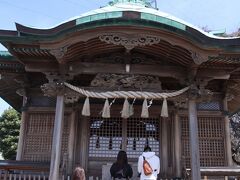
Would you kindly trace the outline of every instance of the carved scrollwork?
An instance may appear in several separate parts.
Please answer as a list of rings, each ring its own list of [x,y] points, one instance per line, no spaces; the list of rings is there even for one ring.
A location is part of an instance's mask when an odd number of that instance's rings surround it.
[[[49,52],[60,62],[66,53],[68,49],[68,46],[65,46],[60,48],[54,49],[50,49]]]
[[[99,74],[92,80],[91,85],[91,86],[98,87],[103,87],[122,88],[135,88],[139,89],[144,88],[153,88],[161,90],[162,89],[161,84],[161,82],[158,77],[150,76],[137,75],[133,75],[125,74],[127,75],[119,74]]]
[[[226,93],[226,97],[227,101],[232,101],[233,100],[235,96],[231,93]]]
[[[45,72],[44,75],[45,73],[46,77],[50,83],[55,82],[62,82],[67,80],[71,80],[73,77],[73,75],[71,74],[61,74],[57,72]]]
[[[160,42],[160,38],[156,36],[141,34],[131,34],[117,33],[114,33],[110,34],[106,34],[99,36],[99,38],[100,40],[109,44],[120,45],[124,46],[128,51],[129,51],[135,47],[138,46],[143,46],[156,44]]]
[[[199,53],[194,51],[190,51],[191,53],[192,58],[195,64],[199,65],[207,61],[208,61],[208,56],[207,55],[203,55]]]
[[[78,101],[80,96],[80,94],[70,91],[66,93],[65,94],[65,100],[64,98],[65,103],[69,104],[67,103],[73,103]]]
[[[48,97],[60,95],[64,95],[65,91],[65,87],[63,83],[53,82],[49,83],[47,83],[42,85],[41,88],[41,89],[44,93],[44,96],[48,96]]]
[[[180,109],[187,109],[188,107],[187,101],[174,101],[174,106]]]

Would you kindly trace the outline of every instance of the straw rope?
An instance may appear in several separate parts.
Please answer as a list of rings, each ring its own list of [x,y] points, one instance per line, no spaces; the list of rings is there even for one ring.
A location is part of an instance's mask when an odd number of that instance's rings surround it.
[[[142,99],[164,99],[177,96],[185,92],[190,88],[188,87],[186,87],[178,91],[173,92],[169,93],[155,93],[151,92],[133,91],[116,91],[98,92],[94,92],[86,90],[83,89],[72,85],[68,83],[64,82],[64,85],[72,90],[77,92],[85,96],[93,98],[99,98],[103,99],[112,98],[130,98],[135,99],[133,98]]]

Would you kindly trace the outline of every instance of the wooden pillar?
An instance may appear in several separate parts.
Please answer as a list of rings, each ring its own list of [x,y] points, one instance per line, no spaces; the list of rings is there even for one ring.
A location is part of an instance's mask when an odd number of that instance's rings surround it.
[[[191,165],[191,175],[193,180],[199,180],[201,179],[200,168],[200,164],[199,145],[198,129],[197,110],[196,105],[196,101],[193,97],[193,99],[190,98],[188,102],[189,123],[190,139]]]
[[[82,115],[80,122],[81,120],[80,126],[81,124],[80,129],[81,127],[80,132],[81,130],[80,135],[80,164],[85,170],[86,173],[88,170],[88,159],[89,155],[88,151],[89,137],[89,118],[87,117],[83,117]]]
[[[72,174],[73,168],[74,151],[75,144],[76,126],[76,111],[73,111],[71,114],[70,122],[70,126],[68,142],[68,161],[67,172],[68,174]]]
[[[177,110],[174,117],[174,142],[175,146],[174,150],[175,158],[175,173],[177,177],[181,177],[181,168],[182,170],[181,165],[181,124],[178,112]]]
[[[19,136],[17,149],[17,153],[16,160],[20,160],[22,159],[23,149],[23,144],[24,144],[23,142],[25,138],[24,137],[25,131],[25,127],[27,116],[27,112],[25,108],[22,112],[21,117],[21,123]]]
[[[27,107],[26,109],[27,100],[26,89],[19,89],[18,91],[17,89],[17,94],[23,97],[22,106],[21,122],[20,129],[19,137],[18,141],[17,152],[16,160],[20,160],[22,159],[23,149],[24,139],[26,138],[24,138],[26,122],[27,118]]]
[[[51,161],[49,179],[52,180],[58,180],[60,179],[59,174],[60,159],[61,153],[62,135],[63,131],[64,117],[64,96],[62,95],[58,95],[57,98],[56,108],[55,115],[54,127],[52,143]]]
[[[232,166],[233,164],[232,159],[231,144],[230,129],[230,121],[227,115],[226,115],[224,119],[225,131],[225,136],[226,148],[226,152],[227,164],[228,166]],[[224,111],[228,112],[226,111],[228,111],[227,98],[226,96],[224,99],[223,106],[224,104]]]
[[[168,133],[168,129],[167,122],[168,119],[164,118],[162,120],[162,141],[161,145],[162,153],[162,157],[160,157],[162,160],[162,168],[161,170],[163,171],[163,175],[166,176],[167,176],[168,168],[168,135],[167,137]]]

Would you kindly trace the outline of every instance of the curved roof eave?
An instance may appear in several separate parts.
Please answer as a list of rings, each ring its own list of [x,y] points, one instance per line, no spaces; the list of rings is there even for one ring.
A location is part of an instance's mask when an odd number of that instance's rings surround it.
[[[37,29],[24,26],[16,23],[16,31],[15,35],[11,34],[11,35],[6,31],[0,31],[0,42],[7,41],[11,41],[16,38],[17,42],[22,40],[30,42],[33,41],[49,40],[51,41],[68,33],[81,30],[94,28],[98,27],[122,25],[123,26],[129,26],[129,25],[154,28],[159,29],[163,29],[181,35],[186,38],[189,38],[198,42],[206,47],[209,46],[221,47],[225,48],[228,46],[233,46],[238,49],[240,49],[240,37],[232,37],[228,38],[215,36],[215,35],[205,32],[199,28],[188,23],[182,20],[163,12],[157,10],[152,8],[148,8],[142,5],[138,5],[130,3],[120,3],[113,6],[109,5],[86,13],[79,16],[71,19],[60,24],[59,25],[49,29]],[[130,13],[136,13],[137,18],[129,16],[124,17],[124,13]],[[130,22],[131,20],[132,24]]]
[[[153,8],[149,8],[142,5],[130,3],[120,3],[118,4],[113,5],[115,6],[108,5],[104,7],[90,11],[81,15],[77,16],[62,22],[57,25],[53,27],[46,28],[40,29],[36,29],[37,30],[48,30],[60,29],[74,23],[76,20],[76,24],[78,24],[78,22],[81,18],[85,18],[90,16],[104,14],[102,13],[119,12],[132,11],[142,13],[147,13],[147,14],[166,19],[176,22],[182,25],[193,29],[206,36],[210,38],[217,39],[237,39],[240,37],[222,37],[206,32],[198,27],[191,24],[183,20],[171,15],[161,11],[159,11]],[[29,28],[25,26],[21,26],[30,29],[35,29],[36,28],[30,28]],[[20,24],[16,24],[18,30],[19,25]],[[148,20],[153,20],[154,22],[153,18]]]

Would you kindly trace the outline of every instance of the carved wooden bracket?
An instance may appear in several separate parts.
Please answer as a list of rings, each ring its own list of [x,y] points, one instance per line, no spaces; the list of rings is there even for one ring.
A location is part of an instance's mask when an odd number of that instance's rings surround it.
[[[23,101],[22,106],[25,107],[26,107],[28,100],[27,93],[25,88],[20,88],[22,89],[17,89],[16,93],[20,96],[24,97],[23,98]]]
[[[226,97],[227,101],[232,101],[233,100],[235,96],[231,93],[226,93]]]
[[[78,101],[80,96],[82,96],[78,93],[76,93],[70,90],[67,90],[66,94],[65,92],[65,100],[64,98],[65,103],[73,103]]]
[[[188,98],[190,99],[194,99],[199,102],[203,102],[210,101],[213,95],[213,93],[209,90],[204,88],[203,86],[195,84],[193,84],[190,87],[189,91],[188,89]]]
[[[177,108],[182,109],[187,109],[188,107],[187,101],[172,101],[174,102],[174,106]]]
[[[41,88],[41,89],[44,93],[44,96],[48,96],[48,97],[60,95],[64,95],[65,93],[65,85],[62,83],[54,82],[50,82],[52,83],[47,83],[42,85]]]
[[[56,82],[52,82],[50,83],[42,84],[41,89],[44,93],[44,96],[53,97],[60,95],[63,95],[64,97],[64,102],[67,103],[73,103],[78,101],[81,94],[74,92],[71,90],[65,87],[66,86],[62,83]]]
[[[138,46],[143,46],[156,44],[160,42],[160,38],[156,36],[149,35],[143,34],[133,34],[115,33],[108,33],[110,34],[106,34],[99,36],[99,38],[100,40],[109,44],[120,45],[124,46],[127,50],[128,51],[129,51],[135,47]]]
[[[55,57],[59,63],[62,63],[62,60],[67,51],[68,47],[69,46],[65,46],[60,48],[54,49],[50,49],[49,51],[54,57],[55,55]]]
[[[71,74],[62,74],[55,72],[45,72],[44,75],[45,73],[46,77],[50,83],[55,82],[64,82],[64,81],[73,79],[73,75]]]
[[[192,58],[195,64],[200,65],[205,62],[208,61],[208,55],[205,55],[204,53],[204,55],[197,52],[193,51],[190,50]]]

